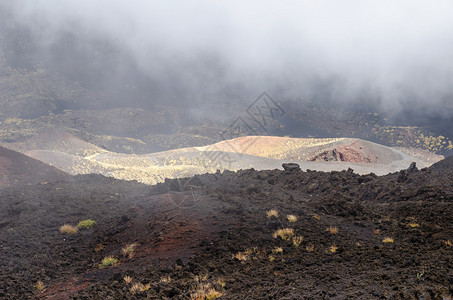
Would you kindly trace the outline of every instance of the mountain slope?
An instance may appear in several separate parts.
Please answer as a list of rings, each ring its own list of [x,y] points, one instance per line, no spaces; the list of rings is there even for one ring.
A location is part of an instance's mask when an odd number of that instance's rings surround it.
[[[64,179],[68,179],[70,176],[66,173],[40,161],[36,160],[17,152],[1,147],[0,148],[0,188],[12,186],[24,186],[44,182]]]
[[[415,157],[401,151],[363,140],[346,138],[338,139],[312,139],[259,136],[250,136],[233,139],[202,147],[191,147],[140,155],[117,153],[105,150],[66,133],[59,134],[54,132],[50,134],[41,134],[24,142],[10,143],[5,145],[60,169],[73,175],[95,173],[126,180],[136,180],[143,183],[150,184],[162,182],[167,178],[189,177],[197,174],[214,173],[218,170],[236,170],[252,168],[259,170],[270,169],[279,169],[283,163],[290,162],[298,163],[302,169],[325,171],[353,169],[360,174],[374,173],[382,175],[405,169],[414,161],[420,169],[432,165],[432,160],[426,161],[419,157]],[[441,160],[442,156],[438,156],[436,161]]]

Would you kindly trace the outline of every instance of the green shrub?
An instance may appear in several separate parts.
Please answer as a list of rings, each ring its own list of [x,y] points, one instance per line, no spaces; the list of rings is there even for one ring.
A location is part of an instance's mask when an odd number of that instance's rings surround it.
[[[99,264],[99,268],[101,268],[101,269],[117,263],[118,259],[115,258],[111,256],[108,256],[103,259],[101,264]]]
[[[86,220],[80,221],[77,226],[80,229],[90,229],[94,227],[92,226],[94,226],[96,222],[92,220],[88,219]]]

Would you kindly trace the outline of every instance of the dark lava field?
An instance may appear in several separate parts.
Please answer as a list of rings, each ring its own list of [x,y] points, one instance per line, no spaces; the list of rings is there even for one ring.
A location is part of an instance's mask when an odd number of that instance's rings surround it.
[[[174,179],[152,186],[95,175],[63,176],[52,181],[30,182],[25,187],[12,185],[0,191],[0,299],[306,299],[449,299],[453,294],[453,162],[451,157],[424,170],[410,169],[384,176],[354,174],[353,170],[329,173],[297,169],[289,171],[276,170],[258,171],[252,169],[201,175],[185,179]],[[68,224],[74,226],[86,219],[95,221],[94,226],[87,228],[80,227],[76,233],[61,233],[61,225]]]

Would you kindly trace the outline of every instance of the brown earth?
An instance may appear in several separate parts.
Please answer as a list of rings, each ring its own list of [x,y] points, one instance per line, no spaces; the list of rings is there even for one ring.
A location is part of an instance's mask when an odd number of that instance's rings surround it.
[[[214,289],[223,294],[222,299],[446,299],[453,294],[453,167],[450,158],[429,169],[411,172],[402,171],[379,177],[372,174],[361,176],[350,171],[332,172],[266,170],[262,171],[248,170],[201,175],[188,179],[172,180],[153,186],[107,178],[99,175],[81,175],[69,180],[26,186],[3,188],[0,195],[0,299],[188,299],[195,296],[197,289]],[[74,224],[89,217],[97,222],[94,227],[69,236],[59,233],[61,224]],[[299,246],[294,246],[291,239],[274,238],[273,233],[280,228],[293,228],[295,236],[304,237]],[[108,255],[120,259],[116,265],[100,269],[101,260]],[[132,258],[122,254],[122,248],[131,243],[137,243]],[[146,291],[131,293],[133,283],[149,284]],[[271,209],[278,210],[278,217],[268,218],[265,213]],[[42,292],[33,286],[41,280],[46,288]],[[289,222],[287,217],[290,213],[298,217],[297,221]],[[337,227],[337,234],[326,231],[328,227]],[[126,274],[133,279],[130,285],[124,281]],[[394,239],[393,243],[383,243],[386,236]],[[281,247],[282,253],[275,253],[276,247]]]

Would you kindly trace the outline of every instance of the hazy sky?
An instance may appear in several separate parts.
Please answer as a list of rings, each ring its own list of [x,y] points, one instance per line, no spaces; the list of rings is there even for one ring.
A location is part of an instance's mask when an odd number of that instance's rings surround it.
[[[309,1],[214,1],[76,0],[16,0],[4,2],[12,7],[14,18],[21,23],[31,27],[42,47],[49,46],[65,32],[73,32],[81,36],[104,37],[130,56],[140,69],[158,82],[173,87],[167,81],[173,81],[183,91],[204,90],[214,94],[228,86],[241,86],[252,96],[266,90],[293,96],[316,96],[323,95],[331,100],[348,101],[373,98],[383,110],[397,111],[404,106],[426,107],[427,103],[435,104],[434,110],[447,114],[453,113],[453,1],[446,0],[426,1],[411,0],[385,1],[352,0],[332,1],[315,0]]]

